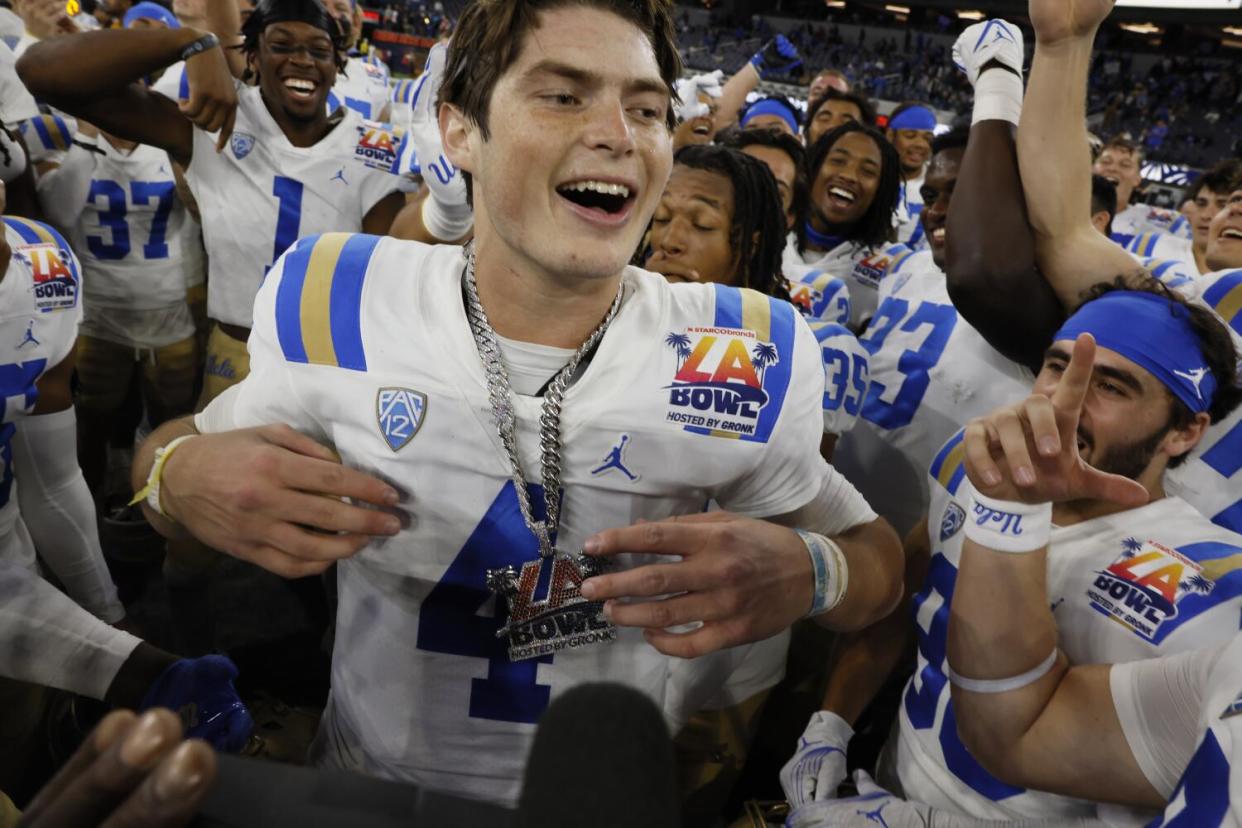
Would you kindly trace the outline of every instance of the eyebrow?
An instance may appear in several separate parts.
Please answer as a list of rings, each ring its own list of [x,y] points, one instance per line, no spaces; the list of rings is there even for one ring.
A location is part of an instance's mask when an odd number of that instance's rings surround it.
[[[1130,389],[1134,392],[1140,394],[1145,391],[1143,385],[1135,375],[1128,371],[1114,367],[1096,364],[1093,368],[1093,373],[1098,373],[1108,378],[1118,382]],[[1054,359],[1068,363],[1070,359],[1070,354],[1058,346],[1052,346],[1045,353],[1045,359]]]
[[[599,73],[553,60],[542,60],[524,72],[524,81],[541,74],[556,76],[586,86],[601,86],[605,84],[605,78]],[[633,93],[654,93],[667,96],[669,92],[668,86],[661,80],[648,77],[628,78],[625,82],[626,91]]]

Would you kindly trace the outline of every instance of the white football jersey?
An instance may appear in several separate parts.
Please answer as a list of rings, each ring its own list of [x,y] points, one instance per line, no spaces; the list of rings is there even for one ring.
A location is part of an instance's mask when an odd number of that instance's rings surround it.
[[[1188,239],[1192,237],[1192,229],[1186,217],[1175,211],[1146,204],[1132,204],[1114,216],[1111,229],[1116,233],[1134,236],[1146,233],[1164,233]]]
[[[191,272],[202,271],[203,252],[197,226],[178,197],[170,159],[165,151],[141,143],[129,153],[119,150],[102,137],[94,145],[99,151],[90,153],[94,163],[86,204],[69,236],[87,274],[84,284],[87,304],[109,305],[142,310],[184,305]]]
[[[1152,259],[1164,261],[1175,261],[1197,274],[1198,268],[1194,255],[1192,239],[1165,233],[1140,233],[1131,239],[1124,246],[1126,250],[1141,259]]]
[[[338,71],[336,82],[328,96],[328,108],[330,113],[342,105],[358,113],[363,119],[372,120],[379,118],[390,97],[387,72],[380,66],[359,57],[348,57],[345,73]],[[394,123],[400,123],[394,119]]]
[[[848,324],[851,312],[849,290],[843,280],[820,269],[811,269],[801,273],[796,278],[786,278],[786,285],[791,301],[809,321],[821,321],[829,323]]]
[[[390,96],[389,100],[390,110],[389,119],[391,123],[404,125],[409,123],[414,98],[419,79],[413,78],[397,79],[390,81]]]
[[[902,180],[897,208],[894,219],[897,241],[915,250],[923,249],[927,244],[920,219],[924,204],[921,189],[924,183],[926,172],[926,166],[923,172],[914,180]]]
[[[1187,651],[1227,641],[1237,632],[1242,600],[1242,537],[1215,525],[1180,498],[1170,496],[1142,507],[1064,527],[1054,527],[1050,540],[1047,589],[1059,633],[1059,645],[1072,664],[1117,663]],[[930,466],[931,493],[928,528],[933,557],[924,586],[912,601],[919,649],[916,672],[904,690],[894,763],[906,798],[977,818],[1008,819],[1023,817],[1064,818],[1096,815],[1094,804],[1012,786],[993,778],[968,752],[959,739],[944,669],[949,612],[969,507],[969,483],[965,481],[962,431],[941,448]]]
[[[41,162],[60,163],[72,143],[76,130],[76,120],[62,113],[39,114],[19,124],[18,129],[25,142],[30,160],[36,164]]]
[[[1242,824],[1242,634],[1237,634],[1230,642],[1212,653],[1215,658],[1202,682],[1195,684],[1201,698],[1198,723],[1200,737],[1195,751],[1180,778],[1161,817],[1151,824],[1151,828],[1212,826],[1216,828],[1239,828]],[[1138,740],[1152,738],[1143,720],[1128,722],[1126,716],[1120,715],[1127,739],[1132,746]],[[1116,695],[1118,672],[1129,672],[1133,665],[1118,665],[1113,668],[1114,699]],[[1150,678],[1166,683],[1169,678],[1154,675]],[[1152,715],[1161,715],[1161,710],[1144,711]],[[1159,687],[1162,696],[1167,694],[1165,687]]]
[[[178,61],[165,68],[160,76],[150,88],[175,101],[188,100],[189,96],[189,87],[188,78],[186,74],[184,61]]]
[[[17,528],[19,516],[14,476],[12,438],[22,418],[32,411],[38,398],[37,381],[70,354],[75,343],[81,314],[79,265],[67,242],[57,231],[42,223],[7,215],[3,219],[4,234],[13,254],[0,285],[0,399],[4,400],[0,426],[0,549],[9,552],[20,542],[15,533],[25,534],[25,527]]]
[[[1033,378],[1029,371],[999,354],[956,310],[948,294],[945,274],[936,266],[929,250],[898,259],[879,285],[879,307],[859,339],[870,355],[870,384],[858,426],[839,442],[832,463],[863,492],[869,503],[904,536],[926,511],[929,495],[927,469],[938,448],[968,420],[1029,396]]]
[[[315,146],[293,147],[269,113],[258,88],[239,85],[235,127],[227,147],[217,154],[214,135],[195,129],[193,156],[185,176],[199,207],[208,262],[208,315],[221,322],[250,328],[254,295],[271,265],[296,239],[323,232],[360,230],[365,216],[376,203],[399,188],[395,171],[405,134],[385,124],[363,121],[358,114],[346,108],[344,118]]]
[[[670,661],[645,643],[639,630],[619,630],[616,641],[512,663],[497,632],[504,616],[484,584],[487,570],[536,561],[537,544],[520,516],[508,462],[496,434],[485,377],[462,303],[462,248],[351,234],[329,234],[300,241],[277,264],[258,293],[250,344],[251,374],[198,415],[199,428],[208,432],[281,421],[333,446],[347,465],[386,479],[409,494],[410,523],[394,538],[377,540],[339,567],[339,610],[327,728],[328,756],[362,772],[420,783],[433,789],[513,804],[536,721],[553,695],[583,681],[611,680],[637,687],[663,706]],[[848,486],[819,456],[823,367],[817,342],[792,305],[757,293],[718,285],[670,285],[659,275],[628,267],[624,279],[626,298],[588,366],[566,394],[561,422],[563,503],[558,546],[574,551],[597,530],[702,511],[710,500],[743,515],[776,515],[803,507],[826,485]],[[514,394],[519,454],[528,475],[538,474],[540,398]],[[688,688],[683,674],[681,691],[710,698],[712,688]],[[543,490],[531,485],[531,502],[542,513]],[[870,513],[850,489],[850,502]]]
[[[1242,407],[1238,407],[1226,418],[1210,427],[1187,461],[1166,473],[1166,484],[1168,491],[1184,498],[1217,524],[1242,534]],[[1242,269],[1206,274],[1195,282],[1197,300],[1213,309],[1233,332],[1236,346],[1242,336]]]
[[[849,325],[856,329],[873,315],[877,306],[880,281],[896,260],[913,253],[909,248],[902,244],[891,245],[882,250],[846,241],[825,253],[806,252],[805,256],[797,252],[795,245],[787,244],[783,264],[783,273],[791,284],[801,283],[804,278],[816,278],[823,274],[840,279],[847,285],[849,304]]]

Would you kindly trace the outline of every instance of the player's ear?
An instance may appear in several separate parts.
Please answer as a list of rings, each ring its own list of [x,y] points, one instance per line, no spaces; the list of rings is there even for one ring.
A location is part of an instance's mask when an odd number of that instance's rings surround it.
[[[441,140],[445,155],[452,164],[459,169],[472,174],[476,173],[475,154],[477,143],[482,138],[478,126],[469,117],[453,104],[445,103],[440,106],[438,117]]]
[[[1201,439],[1210,425],[1210,415],[1205,412],[1199,412],[1192,421],[1183,427],[1170,428],[1163,441],[1162,450],[1171,458],[1177,457],[1192,451]]]

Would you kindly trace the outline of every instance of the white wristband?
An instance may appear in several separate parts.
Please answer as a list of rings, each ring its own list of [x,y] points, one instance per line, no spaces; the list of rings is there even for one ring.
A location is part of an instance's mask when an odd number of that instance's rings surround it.
[[[1022,108],[1023,94],[1022,78],[1008,69],[993,67],[981,73],[975,85],[975,93],[971,125],[988,120],[1003,120],[1017,126],[1019,122]]]
[[[1046,547],[1050,541],[1052,510],[1052,503],[1031,504],[993,499],[971,489],[964,535],[977,544],[991,550],[1009,553],[1028,553]]]
[[[814,578],[812,605],[805,617],[812,617],[826,613],[838,606],[844,597],[848,586],[849,574],[847,562],[841,549],[834,541],[820,534],[801,530],[795,530],[806,546],[812,563]]]
[[[1049,656],[1041,663],[1027,672],[1009,678],[988,680],[972,679],[964,677],[957,673],[946,663],[946,670],[950,683],[964,690],[977,693],[994,694],[1009,692],[1025,687],[1039,680],[1052,670],[1056,663],[1059,650],[1055,647]]]
[[[473,213],[469,205],[444,205],[437,198],[433,190],[422,203],[421,214],[424,227],[435,238],[447,243],[455,241],[466,235],[473,226]]]

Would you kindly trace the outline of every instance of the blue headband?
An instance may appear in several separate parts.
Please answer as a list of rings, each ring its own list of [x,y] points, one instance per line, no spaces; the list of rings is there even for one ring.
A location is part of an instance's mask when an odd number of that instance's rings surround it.
[[[889,128],[896,130],[934,131],[937,124],[936,116],[931,109],[923,106],[913,106],[901,112],[889,121]]]
[[[1083,332],[1092,334],[1099,346],[1116,352],[1147,370],[1194,413],[1207,411],[1214,399],[1216,381],[1203,356],[1201,344],[1190,323],[1188,311],[1185,307],[1161,296],[1147,292],[1118,290],[1110,292],[1082,306],[1054,336],[1054,340],[1074,340]]]
[[[799,129],[796,117],[789,107],[774,99],[768,98],[757,101],[748,108],[741,119],[743,128],[755,117],[763,115],[773,115],[779,117],[788,124],[792,132],[796,135]]]
[[[173,13],[166,8],[156,3],[147,1],[138,3],[130,8],[123,17],[123,26],[128,29],[133,22],[139,19],[149,19],[163,22],[169,29],[178,29],[181,25]]]

